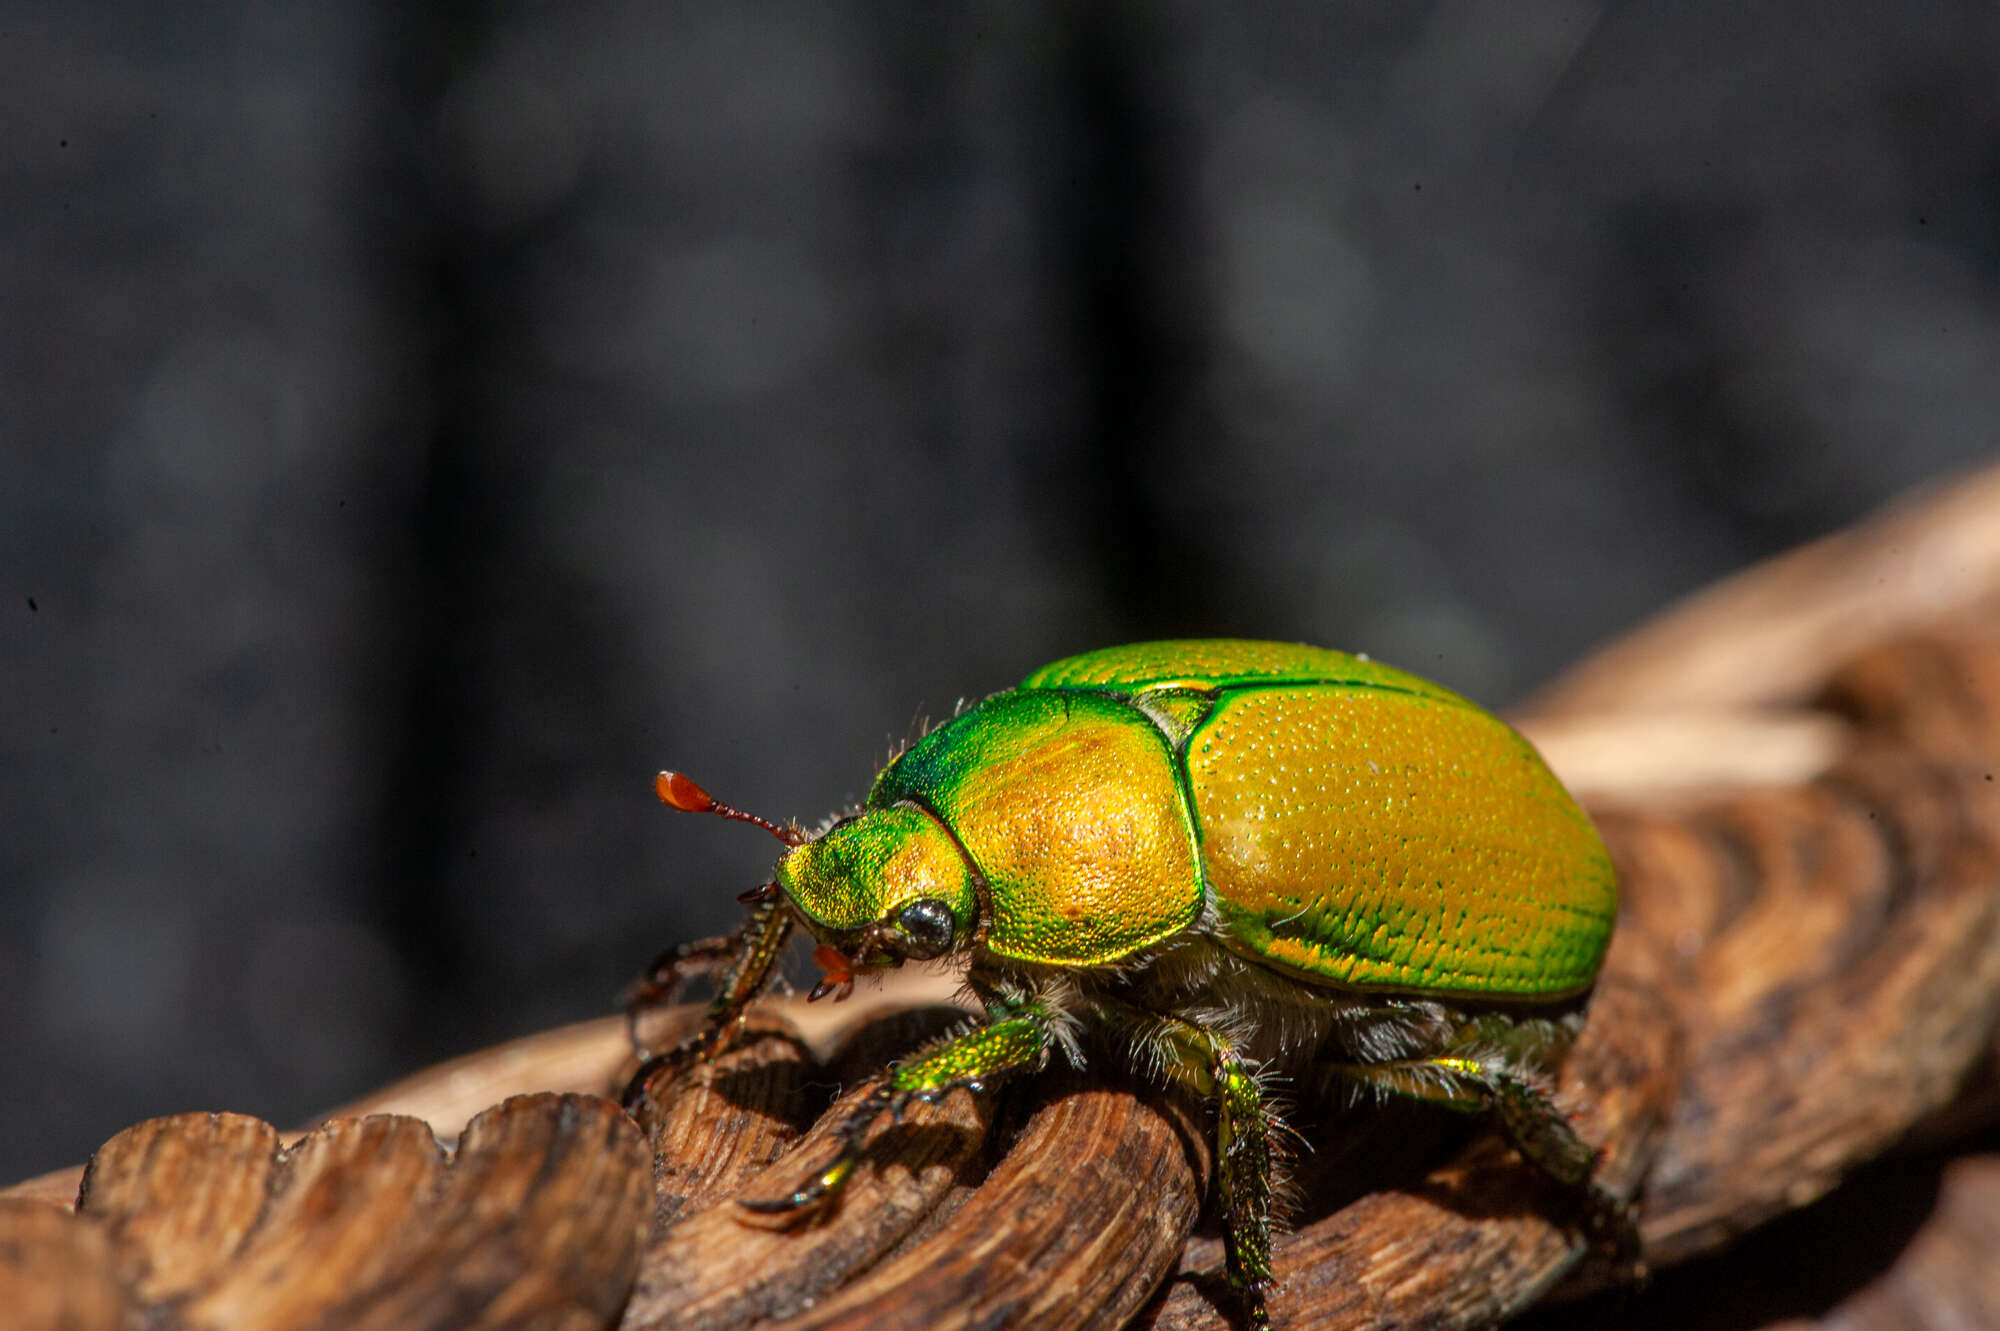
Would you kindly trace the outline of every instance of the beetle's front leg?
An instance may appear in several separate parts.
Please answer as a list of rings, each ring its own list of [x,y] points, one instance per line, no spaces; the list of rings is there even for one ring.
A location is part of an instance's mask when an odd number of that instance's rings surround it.
[[[744,1208],[765,1213],[781,1213],[811,1206],[828,1199],[843,1187],[864,1155],[863,1140],[869,1128],[886,1112],[898,1123],[913,1103],[935,1103],[957,1088],[979,1095],[1005,1076],[1041,1070],[1055,1041],[1059,1012],[1041,995],[1007,994],[990,1001],[988,1022],[945,1039],[891,1066],[882,1084],[848,1113],[833,1134],[840,1147],[832,1161],[795,1193],[771,1201],[740,1201]]]
[[[736,952],[719,980],[703,1028],[671,1049],[644,1057],[622,1093],[621,1102],[628,1111],[634,1111],[647,1099],[651,1082],[662,1070],[713,1056],[726,1048],[741,1026],[748,1005],[772,982],[775,966],[794,925],[795,916],[781,898],[759,902],[741,933],[735,937]],[[718,957],[707,950],[715,943],[729,940],[710,940],[692,946],[711,969]],[[657,963],[648,980],[660,970]]]
[[[639,1021],[650,1010],[675,1003],[691,978],[711,973],[740,952],[749,926],[747,922],[730,934],[681,944],[658,955],[626,993],[624,1001],[628,1038],[636,1054],[643,1059],[652,1053],[640,1035]]]

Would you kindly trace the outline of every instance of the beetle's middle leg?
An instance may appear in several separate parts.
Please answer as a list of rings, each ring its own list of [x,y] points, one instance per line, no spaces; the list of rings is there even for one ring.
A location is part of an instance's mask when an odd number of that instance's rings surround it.
[[[1596,1166],[1596,1153],[1583,1143],[1541,1084],[1559,1064],[1581,1026],[1581,1015],[1521,1016],[1494,1011],[1468,1013],[1433,1003],[1388,1005],[1357,1014],[1340,1040],[1350,1055],[1326,1068],[1327,1075],[1355,1089],[1422,1101],[1465,1112],[1490,1114],[1523,1155],[1550,1177],[1573,1186],[1585,1184]]]
[[[1283,1126],[1266,1099],[1259,1068],[1242,1054],[1229,1036],[1211,1026],[1102,999],[1097,1009],[1165,1077],[1187,1088],[1213,1107],[1215,1176],[1224,1226],[1227,1276],[1244,1300],[1253,1328],[1269,1327],[1265,1296],[1272,1279],[1270,1261],[1275,1189],[1273,1139]]]
[[[870,1126],[886,1112],[899,1122],[912,1104],[937,1102],[956,1089],[980,1094],[1008,1075],[1041,1070],[1053,1046],[1068,1042],[1064,1011],[1046,994],[1009,989],[988,1000],[988,1021],[941,1040],[892,1065],[882,1085],[849,1112],[834,1133],[840,1149],[832,1161],[796,1192],[774,1201],[740,1201],[747,1209],[774,1214],[816,1205],[843,1187],[864,1155],[863,1140]]]

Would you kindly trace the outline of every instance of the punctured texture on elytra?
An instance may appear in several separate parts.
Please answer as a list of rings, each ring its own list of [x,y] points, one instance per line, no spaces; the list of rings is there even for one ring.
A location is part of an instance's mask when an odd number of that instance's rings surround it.
[[[1615,876],[1595,829],[1528,743],[1488,712],[1419,677],[1330,649],[1233,640],[1137,644],[1074,656],[1036,671],[1022,686],[1082,698],[1101,691],[1143,699],[1156,690],[1205,690],[1214,698],[1184,747],[1207,891],[1224,925],[1222,941],[1253,959],[1323,983],[1430,994],[1537,999],[1562,997],[1587,987],[1603,958],[1616,910]]]
[[[1228,690],[1190,740],[1187,761],[1211,889],[1232,943],[1253,957],[1346,985],[1460,995],[1555,996],[1578,991],[1593,979],[1616,911],[1614,875],[1592,826],[1527,743],[1491,716],[1466,705],[1381,690],[1325,686]]]

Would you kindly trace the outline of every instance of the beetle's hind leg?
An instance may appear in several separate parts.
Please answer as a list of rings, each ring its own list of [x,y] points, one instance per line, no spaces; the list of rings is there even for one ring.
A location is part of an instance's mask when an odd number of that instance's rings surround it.
[[[1490,1113],[1522,1154],[1549,1176],[1565,1184],[1579,1185],[1587,1181],[1596,1163],[1596,1153],[1584,1144],[1546,1093],[1510,1072],[1492,1069],[1473,1057],[1444,1055],[1365,1064],[1342,1064],[1334,1071],[1355,1086],[1470,1113]]]
[[[1599,1160],[1540,1083],[1537,1073],[1557,1062],[1573,1036],[1575,1024],[1533,1019],[1519,1021],[1488,1015],[1460,1024],[1441,1052],[1375,1061],[1335,1064],[1329,1071],[1352,1087],[1426,1102],[1463,1112],[1489,1114],[1522,1156],[1552,1179],[1573,1190],[1583,1207],[1588,1230],[1610,1246],[1623,1263],[1637,1259],[1638,1239],[1630,1207],[1609,1194],[1592,1178]]]

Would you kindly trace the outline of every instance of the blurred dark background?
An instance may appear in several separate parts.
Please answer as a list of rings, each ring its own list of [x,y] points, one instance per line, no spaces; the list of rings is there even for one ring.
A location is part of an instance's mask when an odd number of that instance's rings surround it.
[[[1501,703],[1683,591],[1860,515],[1908,484],[1972,464],[2000,440],[2000,17],[1990,0],[1925,5],[1650,3],[907,4],[226,0],[178,5],[0,1],[0,808],[0,1181],[70,1162],[142,1115],[226,1106],[289,1123],[424,1062],[607,1007],[662,944],[726,927],[776,849],[753,830],[663,814],[649,778],[672,764],[752,810],[810,818],[858,796],[894,740],[1061,653],[1151,635],[1244,633],[1365,649]]]

